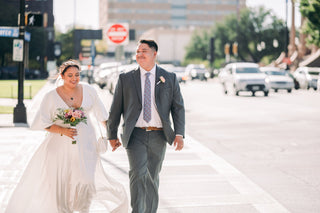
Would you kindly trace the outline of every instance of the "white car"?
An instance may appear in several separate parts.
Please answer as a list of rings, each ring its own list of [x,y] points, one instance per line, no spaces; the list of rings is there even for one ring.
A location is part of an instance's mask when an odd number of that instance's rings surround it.
[[[221,82],[224,89],[225,94],[232,93],[238,96],[240,91],[251,91],[253,97],[257,91],[262,91],[264,94],[264,96],[268,96],[270,87],[269,84],[269,80],[266,74],[260,71],[258,64],[254,63],[240,62],[235,63],[231,63],[225,66],[223,70],[220,72],[219,77]]]
[[[319,77],[317,81],[317,89],[320,93],[320,75],[319,73]]]
[[[295,78],[299,84],[299,88],[305,89],[309,89],[312,88],[315,90],[317,90],[317,82],[319,78],[320,71],[320,67],[298,67],[294,74],[293,74]]]
[[[282,69],[275,67],[260,67],[260,70],[268,75],[270,82],[269,81],[270,87],[270,88],[274,90],[276,92],[278,92],[278,90],[287,90],[288,93],[292,93],[291,92],[294,87],[294,83],[293,79],[289,76],[288,72]]]

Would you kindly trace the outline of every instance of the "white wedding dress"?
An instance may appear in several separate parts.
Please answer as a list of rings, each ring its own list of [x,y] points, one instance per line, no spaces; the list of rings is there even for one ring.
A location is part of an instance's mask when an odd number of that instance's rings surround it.
[[[74,211],[85,212],[90,212],[90,203],[99,206],[99,212],[114,213],[128,213],[128,202],[127,195],[122,185],[106,174],[102,166],[99,154],[97,153],[96,146],[97,141],[94,128],[89,115],[88,117],[87,124],[82,122],[77,125],[77,144],[72,144],[72,138],[54,133],[49,133],[30,161],[21,179],[13,193],[5,212],[8,213],[70,213]],[[31,127],[33,129],[44,129],[52,125],[58,108],[69,108],[55,89],[47,93],[42,102],[38,112]],[[98,96],[94,88],[86,84],[81,84],[83,89],[83,100],[81,106],[87,115],[92,111],[100,122],[108,119],[108,114]],[[61,122],[56,121],[55,124],[62,125]]]

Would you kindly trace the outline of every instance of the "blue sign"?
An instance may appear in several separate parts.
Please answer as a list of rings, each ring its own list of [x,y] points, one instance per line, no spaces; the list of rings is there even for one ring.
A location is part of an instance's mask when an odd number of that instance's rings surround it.
[[[0,27],[0,37],[10,37],[15,38],[19,37],[19,28],[17,27]]]
[[[30,33],[26,31],[25,30],[24,40],[28,42],[30,42],[31,38],[31,33]]]

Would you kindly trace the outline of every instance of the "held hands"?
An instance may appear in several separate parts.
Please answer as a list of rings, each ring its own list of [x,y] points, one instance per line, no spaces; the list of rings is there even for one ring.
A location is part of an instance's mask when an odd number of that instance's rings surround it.
[[[121,146],[121,143],[118,138],[116,139],[109,140],[110,144],[112,148],[112,151],[114,151],[119,147]]]
[[[184,146],[184,144],[183,137],[179,135],[177,137],[176,135],[174,142],[174,146],[177,148],[174,150],[178,151],[182,150]]]

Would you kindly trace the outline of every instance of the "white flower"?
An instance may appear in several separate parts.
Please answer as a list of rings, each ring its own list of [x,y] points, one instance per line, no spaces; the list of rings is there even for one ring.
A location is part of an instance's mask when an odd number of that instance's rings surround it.
[[[161,83],[165,83],[165,78],[162,76],[160,76],[159,79],[160,79],[157,83],[157,85]]]

